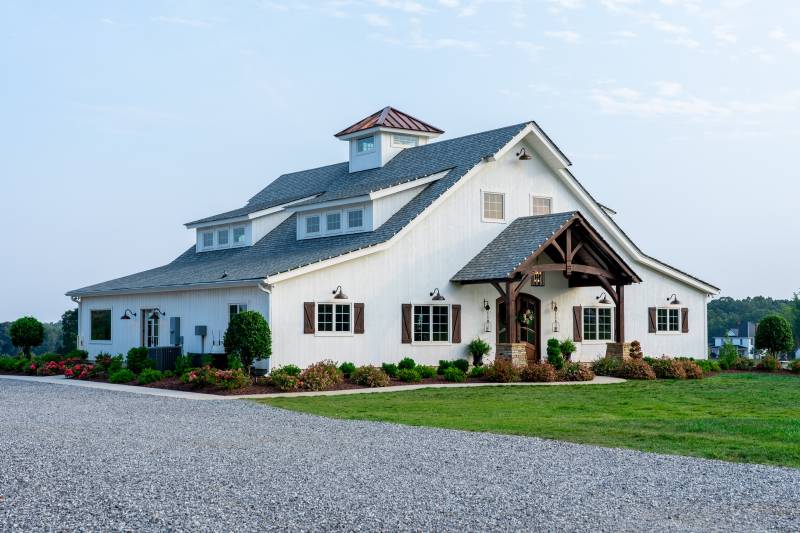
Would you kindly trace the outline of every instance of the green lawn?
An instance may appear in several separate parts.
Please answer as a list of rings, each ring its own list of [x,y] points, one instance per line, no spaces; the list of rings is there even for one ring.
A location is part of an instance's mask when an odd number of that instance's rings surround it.
[[[405,424],[533,436],[574,442],[735,461],[800,467],[800,378],[759,374],[724,374],[699,381],[678,381],[632,382],[614,385],[484,387],[459,389],[426,389],[408,392],[301,398],[278,398],[259,401],[273,406],[331,417],[395,422]]]

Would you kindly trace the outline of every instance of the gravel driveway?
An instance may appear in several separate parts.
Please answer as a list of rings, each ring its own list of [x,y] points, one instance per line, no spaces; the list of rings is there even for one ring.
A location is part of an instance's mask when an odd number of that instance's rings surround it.
[[[193,401],[3,380],[0,391],[0,531],[63,530],[134,530],[235,531],[270,530],[547,530],[744,530],[800,530],[800,470],[735,464],[600,448],[527,438],[326,419],[269,408],[245,401]]]

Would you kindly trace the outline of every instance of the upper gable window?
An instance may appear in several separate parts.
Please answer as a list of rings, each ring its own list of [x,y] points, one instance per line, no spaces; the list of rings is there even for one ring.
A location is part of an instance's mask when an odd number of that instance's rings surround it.
[[[335,232],[341,230],[341,213],[339,212],[326,213],[326,230],[329,232]]]
[[[233,247],[246,246],[248,243],[248,233],[247,226],[219,226],[206,229],[198,230],[198,251],[208,251],[224,249]]]
[[[233,244],[236,245],[246,244],[246,228],[242,226],[243,227],[233,227]]]
[[[418,144],[418,137],[413,135],[401,134],[392,134],[392,147],[405,148],[412,147],[416,147]]]
[[[532,215],[546,215],[551,214],[552,210],[552,199],[548,197],[542,197],[534,196],[532,199]]]
[[[371,213],[369,206],[360,205],[356,207],[344,207],[306,214],[298,216],[297,233],[297,239],[329,236],[366,231],[370,229]]]
[[[202,233],[202,244],[203,248],[212,248],[214,245],[214,233],[211,231],[206,231]]]
[[[505,196],[503,193],[482,191],[482,221],[499,222],[505,222]]]
[[[363,227],[363,209],[357,209],[348,211],[347,215],[348,219],[348,228],[352,229],[359,228]]]
[[[370,136],[356,140],[356,152],[360,154],[374,151],[375,147],[375,141],[374,136]]]
[[[310,216],[305,219],[305,232],[308,234],[316,234],[320,232],[320,218],[317,214],[313,216]]]
[[[225,229],[217,231],[217,246],[227,246],[229,243],[229,232],[227,228]]]

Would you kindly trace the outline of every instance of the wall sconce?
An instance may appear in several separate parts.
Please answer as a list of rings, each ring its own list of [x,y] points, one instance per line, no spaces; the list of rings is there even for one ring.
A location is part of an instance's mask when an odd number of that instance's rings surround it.
[[[154,320],[158,320],[160,315],[161,316],[165,316],[166,314],[159,309],[161,308],[156,307],[148,317],[149,318]]]
[[[552,324],[552,330],[554,333],[558,333],[560,328],[560,325],[557,318],[558,307],[555,301],[551,301],[551,308],[554,314],[554,320]]]
[[[129,309],[126,309],[123,315],[120,319],[123,320],[129,320],[133,317],[137,317],[137,313],[136,313],[132,311],[128,308]]]
[[[340,300],[344,300],[349,299],[347,295],[343,293],[341,285],[338,285],[332,292],[335,296],[334,295],[334,299]]]
[[[668,301],[670,305],[680,305],[681,302],[677,299],[677,297],[675,293],[674,293],[669,297],[667,298],[667,302]]]
[[[433,290],[435,291],[430,292],[429,295],[432,296],[432,300],[435,301],[444,301],[445,297],[441,295],[438,288],[437,288]]]
[[[604,305],[610,305],[612,302],[608,300],[606,292],[603,292],[601,295],[596,297],[596,300],[598,300],[598,303]]]
[[[487,299],[484,299],[483,304],[483,308],[486,313],[486,320],[484,326],[484,332],[491,332],[491,323],[489,313],[490,309],[490,305]]]
[[[522,147],[520,151],[515,154],[519,158],[517,159],[524,161],[530,160],[533,158],[528,154],[527,153],[526,148]]]

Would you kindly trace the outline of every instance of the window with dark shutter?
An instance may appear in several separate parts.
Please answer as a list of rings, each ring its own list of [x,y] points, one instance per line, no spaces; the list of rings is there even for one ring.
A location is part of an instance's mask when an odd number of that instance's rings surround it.
[[[353,303],[354,311],[354,334],[363,334],[365,330],[364,321],[364,303]]]
[[[451,343],[461,343],[461,305],[457,304],[451,306],[452,330]]]
[[[401,304],[401,343],[412,343],[412,308],[411,304]]]
[[[573,342],[582,342],[583,338],[582,331],[583,314],[582,310],[582,306],[573,306]]]
[[[315,334],[315,302],[305,302],[303,306],[304,334]]]

